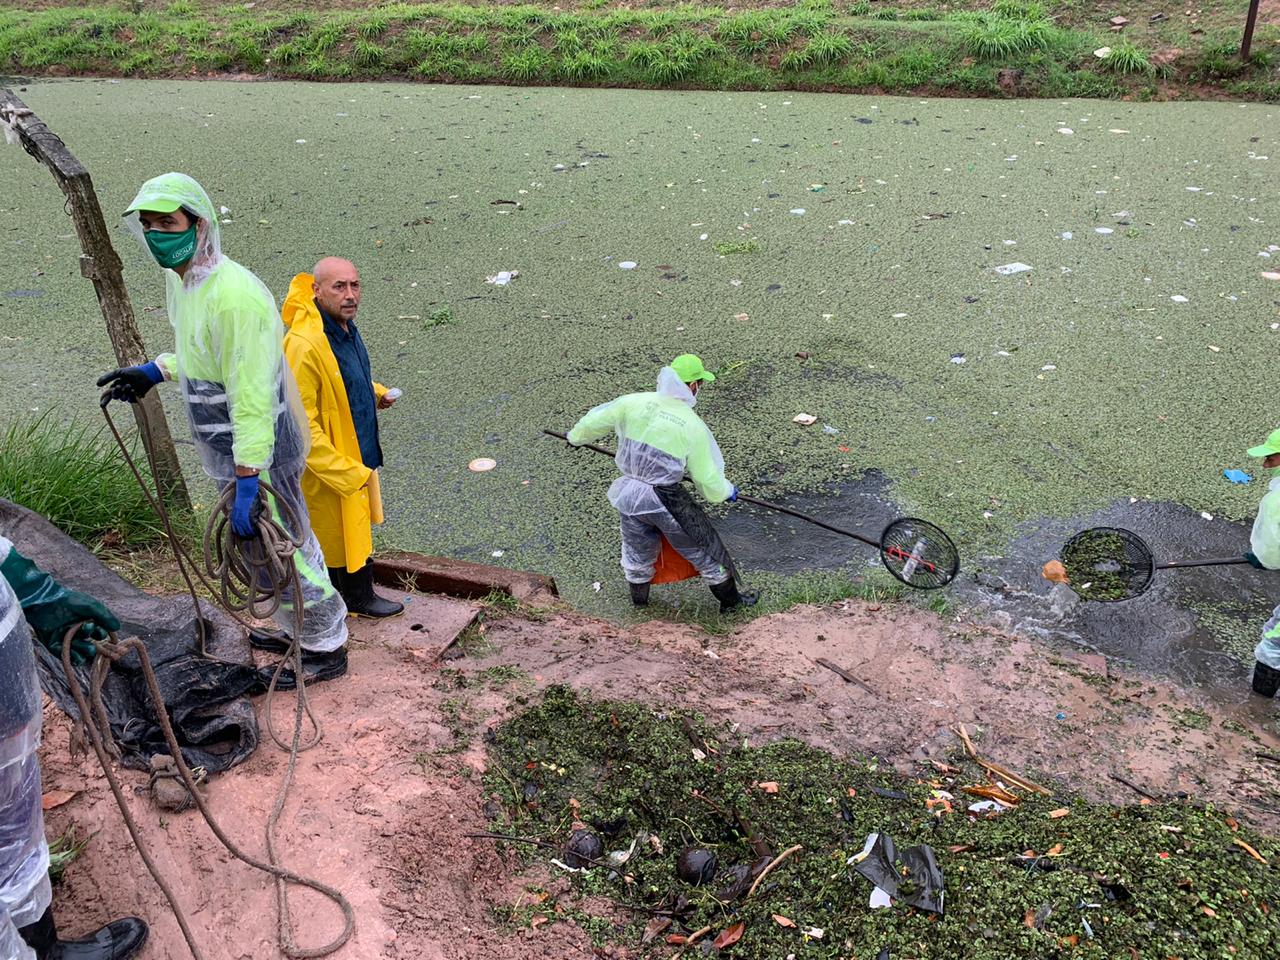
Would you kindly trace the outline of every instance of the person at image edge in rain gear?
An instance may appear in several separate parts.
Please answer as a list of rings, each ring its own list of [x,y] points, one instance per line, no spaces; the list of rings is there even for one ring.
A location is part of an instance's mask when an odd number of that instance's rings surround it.
[[[347,668],[346,606],[328,578],[321,549],[311,529],[301,483],[311,436],[294,381],[283,356],[283,328],[270,291],[251,271],[221,253],[218,213],[203,188],[190,176],[171,172],[145,182],[126,212],[126,224],[165,271],[167,314],[175,334],[175,351],[138,366],[114,370],[99,378],[104,398],[134,402],[162,380],[179,380],[194,442],[206,471],[220,487],[236,486],[230,524],[239,537],[256,537],[255,511],[259,503],[259,473],[267,480],[295,515],[298,528],[288,532],[303,544],[293,555],[303,593],[302,649],[306,678],[315,681],[343,675]],[[284,651],[287,645],[275,637],[253,634],[250,639],[259,648]],[[287,615],[296,601],[289,590],[282,605]],[[272,501],[273,518],[283,523],[283,516]],[[289,686],[293,676],[287,671],[280,679]]]
[[[120,627],[116,617],[102,604],[90,596],[65,588],[16,550],[8,539],[0,535],[0,959],[11,960],[129,960],[147,940],[148,928],[142,920],[130,917],[106,925],[81,941],[58,940],[52,911],[48,848],[44,831],[41,781],[37,754],[41,739],[42,699],[33,649],[33,638],[59,656],[66,631],[76,623],[82,624],[72,642],[72,661],[78,663],[96,654],[94,643]]]
[[[1263,497],[1251,534],[1251,549],[1245,556],[1252,565],[1260,569],[1280,569],[1280,476],[1271,480],[1268,493]],[[1280,688],[1280,606],[1277,606],[1262,631],[1261,639],[1255,650],[1255,664],[1252,682],[1253,692],[1265,697],[1273,697]],[[1280,467],[1280,430],[1275,430],[1266,439],[1263,444],[1249,449],[1247,455],[1263,458],[1263,467],[1269,469]]]
[[[368,355],[355,321],[361,297],[359,273],[347,259],[327,257],[316,263],[312,274],[300,273],[293,280],[281,311],[287,330],[283,348],[295,378],[310,425],[311,447],[302,483],[314,530],[324,554],[330,578],[342,595],[350,614],[379,618],[401,614],[404,605],[381,597],[374,591],[371,524],[383,522],[378,470],[383,463],[376,410],[389,408],[396,400],[387,387],[373,381]]]
[[[668,565],[665,547],[670,547],[692,567],[687,574],[664,577],[660,581],[700,574],[726,612],[742,604],[753,605],[759,597],[753,590],[740,593],[731,561],[716,532],[681,483],[687,472],[701,496],[713,503],[736,500],[739,490],[725,479],[723,458],[713,435],[693,409],[700,383],[715,381],[698,357],[685,353],[659,372],[656,391],[625,395],[588,411],[566,436],[574,446],[597,440],[613,430],[619,438],[615,461],[623,476],[614,481],[607,495],[621,515],[621,566],[630,587],[632,601],[638,606],[646,605],[660,559]]]

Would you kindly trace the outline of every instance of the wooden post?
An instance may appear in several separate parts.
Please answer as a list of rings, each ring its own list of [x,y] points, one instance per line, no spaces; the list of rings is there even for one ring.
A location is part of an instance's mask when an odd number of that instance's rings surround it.
[[[123,366],[145,362],[148,358],[123,280],[121,262],[110,241],[108,230],[88,172],[65,145],[12,91],[6,88],[0,94],[0,120],[7,134],[13,133],[27,152],[47,167],[65,196],[81,243],[80,273],[93,283],[118,363]],[[164,411],[154,390],[141,401],[146,405],[150,430],[144,429],[141,410],[133,410],[146,450],[155,462],[162,489],[160,493],[168,504],[190,510],[190,501]]]
[[[1260,0],[1251,0],[1248,13],[1240,50],[1240,56],[1243,62],[1249,62],[1253,36],[1260,5]]]

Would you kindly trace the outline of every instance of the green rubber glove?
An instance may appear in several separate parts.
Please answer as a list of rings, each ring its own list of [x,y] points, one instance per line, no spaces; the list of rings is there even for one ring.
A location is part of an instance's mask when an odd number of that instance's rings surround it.
[[[83,622],[72,643],[71,660],[79,665],[96,655],[95,640],[106,639],[109,631],[119,630],[119,621],[103,603],[81,592],[65,588],[30,560],[11,548],[0,567],[0,573],[11,586],[38,642],[60,658],[65,633],[74,623]]]

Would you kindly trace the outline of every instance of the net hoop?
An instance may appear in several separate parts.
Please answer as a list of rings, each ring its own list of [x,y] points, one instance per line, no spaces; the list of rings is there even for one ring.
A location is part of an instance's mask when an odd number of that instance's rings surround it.
[[[1147,544],[1136,533],[1123,528],[1105,526],[1087,529],[1072,536],[1063,546],[1060,557],[1067,573],[1067,585],[1083,599],[1099,602],[1119,602],[1135,598],[1147,590],[1153,578],[1155,567],[1154,555]]]
[[[901,582],[915,589],[926,590],[938,589],[949,584],[959,571],[959,552],[945,532],[935,525],[918,518],[904,517],[891,522],[883,531],[879,545],[881,560],[888,571]]]

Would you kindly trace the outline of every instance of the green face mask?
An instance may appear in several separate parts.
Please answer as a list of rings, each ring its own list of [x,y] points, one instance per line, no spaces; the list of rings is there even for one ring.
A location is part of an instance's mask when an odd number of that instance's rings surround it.
[[[189,261],[194,254],[196,246],[196,225],[194,222],[186,231],[173,233],[150,230],[144,234],[147,245],[159,265],[165,268],[173,269]]]

